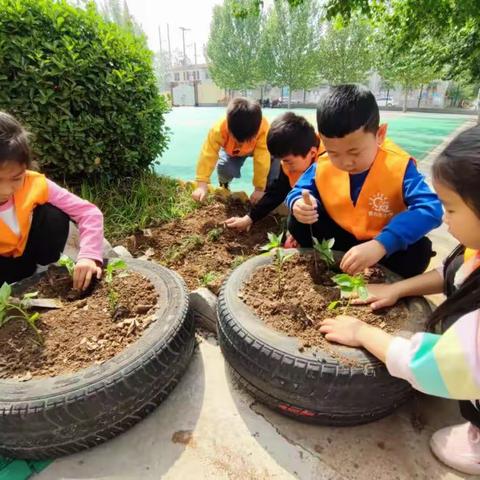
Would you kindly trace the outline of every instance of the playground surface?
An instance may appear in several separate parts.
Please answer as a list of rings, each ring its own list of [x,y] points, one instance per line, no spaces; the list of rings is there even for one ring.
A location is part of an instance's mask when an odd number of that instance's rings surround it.
[[[200,149],[210,127],[225,114],[225,108],[209,107],[175,107],[166,116],[166,121],[171,131],[171,137],[168,149],[164,153],[156,170],[158,173],[185,180],[193,180],[195,176],[195,168]],[[388,136],[413,156],[420,162],[450,134],[463,124],[471,121],[471,117],[463,115],[381,111],[381,122],[388,123]],[[252,188],[251,182],[253,170],[251,161],[247,161],[242,170],[242,178],[233,181],[231,186],[232,190],[242,190],[250,192]],[[295,113],[306,117],[316,127],[316,114],[314,109],[295,109]],[[288,110],[267,108],[262,111],[270,122],[275,118]],[[214,184],[218,183],[215,173],[211,178]]]

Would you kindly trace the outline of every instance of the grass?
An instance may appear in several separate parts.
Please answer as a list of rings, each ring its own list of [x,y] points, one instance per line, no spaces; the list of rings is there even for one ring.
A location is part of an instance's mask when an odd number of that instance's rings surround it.
[[[191,198],[191,189],[183,186],[177,181],[168,177],[163,177],[151,172],[146,172],[135,178],[128,178],[113,181],[103,180],[82,183],[78,194],[83,198],[97,205],[104,215],[105,229],[105,237],[113,243],[138,230],[158,225],[164,222],[183,217],[196,209],[196,204]]]

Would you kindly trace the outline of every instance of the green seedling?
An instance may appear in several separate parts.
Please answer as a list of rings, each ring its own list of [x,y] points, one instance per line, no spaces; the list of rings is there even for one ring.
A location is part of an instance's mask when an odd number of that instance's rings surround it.
[[[218,274],[214,272],[206,272],[205,274],[200,277],[199,281],[202,286],[207,287],[213,283],[218,278]]]
[[[320,243],[316,237],[312,237],[313,242],[314,252],[317,253],[320,258],[326,265],[328,270],[335,264],[335,260],[333,254],[332,248],[335,242],[334,238],[327,240],[323,239]]]
[[[218,241],[223,233],[223,228],[214,228],[208,231],[206,236],[208,241],[213,242],[214,242]]]
[[[42,342],[41,334],[36,325],[36,321],[40,318],[40,314],[36,312],[30,315],[27,311],[29,300],[37,296],[38,292],[27,293],[23,295],[19,302],[14,303],[11,297],[12,290],[10,285],[8,283],[4,282],[0,289],[0,328],[8,322],[15,319],[19,319],[25,322],[35,333],[39,341]]]
[[[267,253],[270,252],[274,252],[274,264],[276,268],[277,272],[277,283],[279,291],[281,290],[281,282],[283,274],[283,267],[286,261],[291,258],[294,254],[286,254],[285,249],[281,246],[284,234],[276,235],[273,233],[269,233],[267,234],[269,241],[269,243],[261,247],[261,250]]]
[[[362,275],[351,276],[347,274],[338,274],[331,278],[339,287],[341,291],[342,296],[348,298],[347,304],[345,307],[343,314],[346,314],[350,306],[351,299],[356,296],[361,299],[364,300],[368,298],[368,292],[365,281]],[[335,309],[338,304],[332,305],[336,302],[332,302],[327,308],[331,310]]]
[[[122,270],[126,268],[126,264],[124,260],[118,259],[114,259],[109,261],[105,269],[105,275],[104,279],[108,286],[108,295],[109,307],[112,314],[114,313],[117,307],[119,295],[112,285],[114,273],[117,271]]]
[[[109,260],[109,261],[105,269],[105,282],[109,284],[111,284],[113,279],[113,275],[116,271],[125,269],[126,268],[126,264],[124,260],[118,259],[112,259],[114,260]]]
[[[58,261],[57,264],[58,266],[62,266],[66,268],[71,278],[72,277],[73,277],[75,267],[75,263],[72,259],[65,255],[62,255]]]

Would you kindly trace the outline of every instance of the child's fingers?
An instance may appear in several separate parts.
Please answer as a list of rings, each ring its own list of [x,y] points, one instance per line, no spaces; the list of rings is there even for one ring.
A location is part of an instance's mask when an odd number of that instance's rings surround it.
[[[371,304],[371,308],[372,310],[376,310],[387,307],[391,306],[392,304],[390,300],[391,299],[383,298],[378,300],[376,298]]]
[[[101,279],[102,275],[102,268],[100,267],[96,267],[97,269],[96,273],[96,277],[97,279]]]
[[[79,266],[77,266],[74,271],[73,278],[73,288],[76,290],[80,290],[82,285],[83,285],[85,273],[83,267]]]
[[[85,273],[85,275],[82,286],[82,290],[85,290],[90,284],[92,277],[93,272],[91,269],[87,269]]]
[[[356,298],[351,301],[352,306],[353,305],[363,305],[372,304],[378,299],[374,296],[370,296],[365,299],[360,298]],[[373,304],[372,306],[373,309]]]

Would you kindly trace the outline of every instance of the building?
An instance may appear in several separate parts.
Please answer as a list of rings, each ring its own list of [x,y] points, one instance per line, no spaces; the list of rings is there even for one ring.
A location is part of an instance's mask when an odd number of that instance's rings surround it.
[[[172,97],[172,102],[174,106],[215,106],[224,104],[226,98],[225,91],[214,84],[209,74],[207,64],[194,64],[192,65],[182,65],[174,67],[167,73],[167,79]]]

